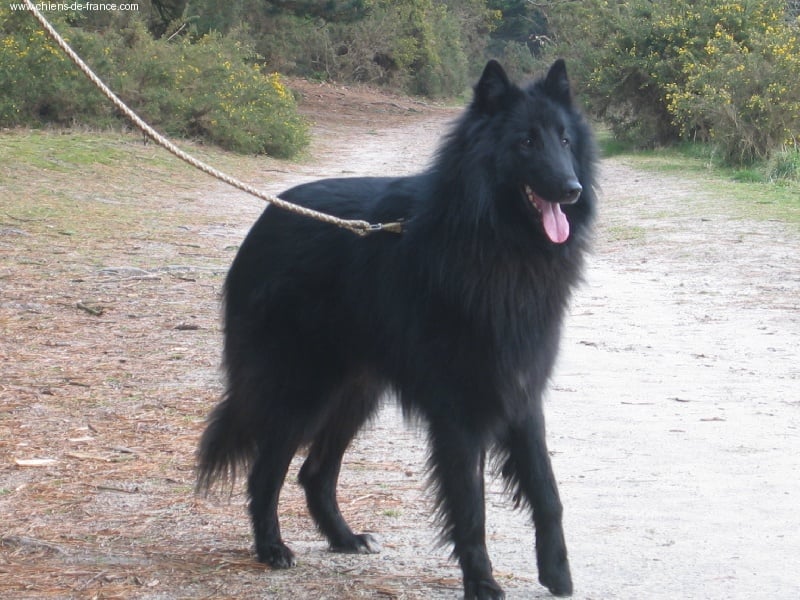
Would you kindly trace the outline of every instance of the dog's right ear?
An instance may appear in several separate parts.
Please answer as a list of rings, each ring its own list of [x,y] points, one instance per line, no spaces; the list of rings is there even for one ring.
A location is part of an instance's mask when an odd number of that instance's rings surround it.
[[[480,79],[476,85],[474,91],[474,104],[480,112],[491,115],[499,111],[506,104],[513,86],[501,65],[495,60],[490,60],[485,67]]]

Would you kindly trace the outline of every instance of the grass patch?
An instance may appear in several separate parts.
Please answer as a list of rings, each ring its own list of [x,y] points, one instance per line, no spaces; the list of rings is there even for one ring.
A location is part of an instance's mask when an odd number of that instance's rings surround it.
[[[787,148],[780,152],[774,153],[770,158],[766,165],[768,175],[771,180],[777,180],[800,181],[800,148]]]
[[[776,179],[769,176],[767,165],[757,165],[745,168],[734,168],[719,166],[708,146],[698,144],[686,144],[666,149],[635,151],[616,145],[611,141],[604,141],[601,134],[600,143],[603,156],[624,156],[627,162],[634,167],[661,173],[674,174],[690,179],[699,186],[703,193],[729,203],[725,208],[731,215],[759,220],[771,220],[800,225],[800,181],[789,179]],[[792,167],[784,167],[787,171]]]
[[[108,257],[126,244],[134,248],[126,263],[145,269],[160,265],[166,258],[156,258],[171,248],[173,253],[180,253],[180,264],[203,264],[208,260],[201,251],[187,246],[186,231],[219,224],[198,205],[204,195],[220,188],[222,184],[184,163],[153,143],[145,143],[141,135],[110,132],[17,129],[0,133],[0,206],[0,225],[50,241],[49,263],[59,262],[53,254],[59,253],[64,264],[71,262],[96,267],[108,265]],[[182,143],[182,147],[206,162],[247,181],[256,181],[261,178],[265,167],[276,162],[262,157],[248,157],[206,146]]]
[[[609,225],[605,229],[605,234],[612,240],[620,242],[628,242],[641,241],[645,239],[647,231],[644,227],[638,226]]]
[[[29,204],[32,211],[47,210],[40,201],[46,199],[82,198],[93,196],[111,203],[128,199],[138,199],[151,193],[172,195],[202,186],[205,178],[209,186],[216,185],[213,179],[198,172],[139,134],[72,130],[37,130],[17,129],[0,133],[0,160],[4,166],[0,179],[5,192],[19,193],[36,198],[38,202]],[[184,142],[180,146],[202,160],[243,179],[256,177],[263,170],[266,159],[239,155],[214,148]]]
[[[169,171],[174,174],[185,168],[192,174],[192,169],[139,133],[123,133],[115,130],[103,131],[87,129],[31,129],[19,128],[0,132],[0,157],[21,166],[51,168],[59,163],[75,166],[115,165],[124,167],[134,161]],[[241,155],[214,147],[183,140],[177,144],[202,159],[220,161],[224,166],[243,165],[257,172],[256,165],[263,165],[266,158]]]
[[[616,138],[608,127],[596,123],[595,128],[596,140],[601,158],[608,158],[628,154],[633,152],[633,147],[629,144]]]

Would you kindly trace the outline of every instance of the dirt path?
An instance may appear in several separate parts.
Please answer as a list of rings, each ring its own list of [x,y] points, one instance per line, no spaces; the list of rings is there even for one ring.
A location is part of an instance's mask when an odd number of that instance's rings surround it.
[[[422,439],[388,406],[347,455],[341,490],[343,509],[355,527],[378,532],[385,548],[379,556],[360,557],[331,555],[311,527],[297,485],[288,482],[282,499],[284,535],[299,555],[298,569],[272,573],[251,561],[249,528],[241,489],[206,500],[191,495],[193,450],[204,416],[219,394],[217,296],[232,251],[262,208],[258,202],[214,184],[209,191],[190,190],[191,206],[176,207],[159,198],[152,201],[162,210],[179,211],[185,228],[156,243],[144,228],[139,238],[96,247],[96,262],[26,220],[7,228],[0,241],[3,252],[0,359],[0,595],[11,598],[344,598],[459,599],[459,573],[444,549],[437,549],[424,484]],[[800,235],[778,223],[729,218],[724,199],[704,196],[697,185],[674,177],[644,174],[614,159],[603,164],[601,220],[586,282],[575,298],[547,408],[550,444],[562,495],[577,598],[795,598],[800,587],[800,359]],[[453,113],[406,104],[398,100],[348,93],[331,103],[331,90],[308,86],[305,107],[318,121],[312,158],[298,165],[271,164],[262,176],[269,190],[324,176],[415,172],[426,163]],[[490,548],[498,577],[511,599],[548,597],[536,581],[532,530],[523,515],[512,512],[495,482],[488,491]],[[77,297],[108,310],[95,316],[74,308]]]
[[[724,198],[703,197],[696,186],[671,177],[644,175],[611,160],[604,165],[603,209],[596,258],[590,266],[588,284],[576,298],[550,408],[550,431],[557,451],[563,494],[573,502],[568,520],[573,539],[571,548],[574,567],[585,574],[580,594],[597,598],[791,598],[800,590],[800,534],[796,512],[800,499],[800,364],[797,347],[800,340],[800,238],[777,223],[758,223],[728,218]],[[618,240],[615,235],[629,230],[632,239]]]

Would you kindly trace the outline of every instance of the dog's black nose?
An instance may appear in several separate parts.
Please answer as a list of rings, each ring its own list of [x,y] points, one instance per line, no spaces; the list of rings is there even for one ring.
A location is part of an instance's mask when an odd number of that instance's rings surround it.
[[[560,202],[562,204],[572,204],[576,202],[579,198],[582,191],[582,187],[577,180],[574,180],[566,183],[562,199]]]

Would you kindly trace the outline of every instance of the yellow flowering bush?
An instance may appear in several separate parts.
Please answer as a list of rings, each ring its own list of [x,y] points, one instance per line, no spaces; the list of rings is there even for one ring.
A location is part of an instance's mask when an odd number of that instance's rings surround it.
[[[100,109],[100,98],[91,93],[91,83],[80,78],[72,68],[70,62],[27,11],[11,11],[6,3],[0,6],[0,100],[0,126],[31,124],[38,122],[69,122],[72,115],[79,112],[97,113]],[[59,27],[63,26],[63,22],[58,22]]]
[[[668,107],[683,137],[698,137],[712,142],[730,163],[743,163],[767,159],[772,152],[786,147],[797,148],[800,143],[800,28],[788,24],[783,13],[775,10],[762,13],[756,25],[758,34],[744,38],[720,23],[715,28],[714,35],[708,41],[699,59],[685,66],[686,82],[681,88],[673,84],[667,86]]]
[[[789,14],[785,0],[631,0],[624,2],[609,0],[590,0],[584,3],[555,4],[550,16],[559,42],[554,51],[572,58],[573,73],[584,88],[593,112],[611,125],[616,135],[643,146],[666,144],[683,139],[707,141],[717,147],[720,156],[735,164],[764,158],[787,147],[797,147],[800,136],[800,24]]]
[[[254,53],[239,43],[212,33],[199,39],[154,40],[142,22],[130,16],[103,32],[91,32],[69,27],[68,23],[56,16],[55,25],[78,53],[117,94],[155,128],[169,135],[204,139],[237,152],[291,157],[308,144],[308,125],[297,113],[294,97],[277,74],[262,73]],[[101,128],[120,123],[116,110],[69,61],[26,12],[12,12],[8,7],[0,7],[0,90],[0,126],[36,125],[47,123],[70,125],[78,123]]]
[[[208,139],[223,147],[244,153],[263,153],[278,157],[293,156],[308,144],[308,124],[297,114],[294,96],[277,73],[264,74],[256,62],[246,62],[240,57],[248,52],[240,43],[227,40],[216,34],[209,34],[194,43],[183,41],[180,61],[175,67],[175,79],[185,101],[184,135],[197,136]]]

